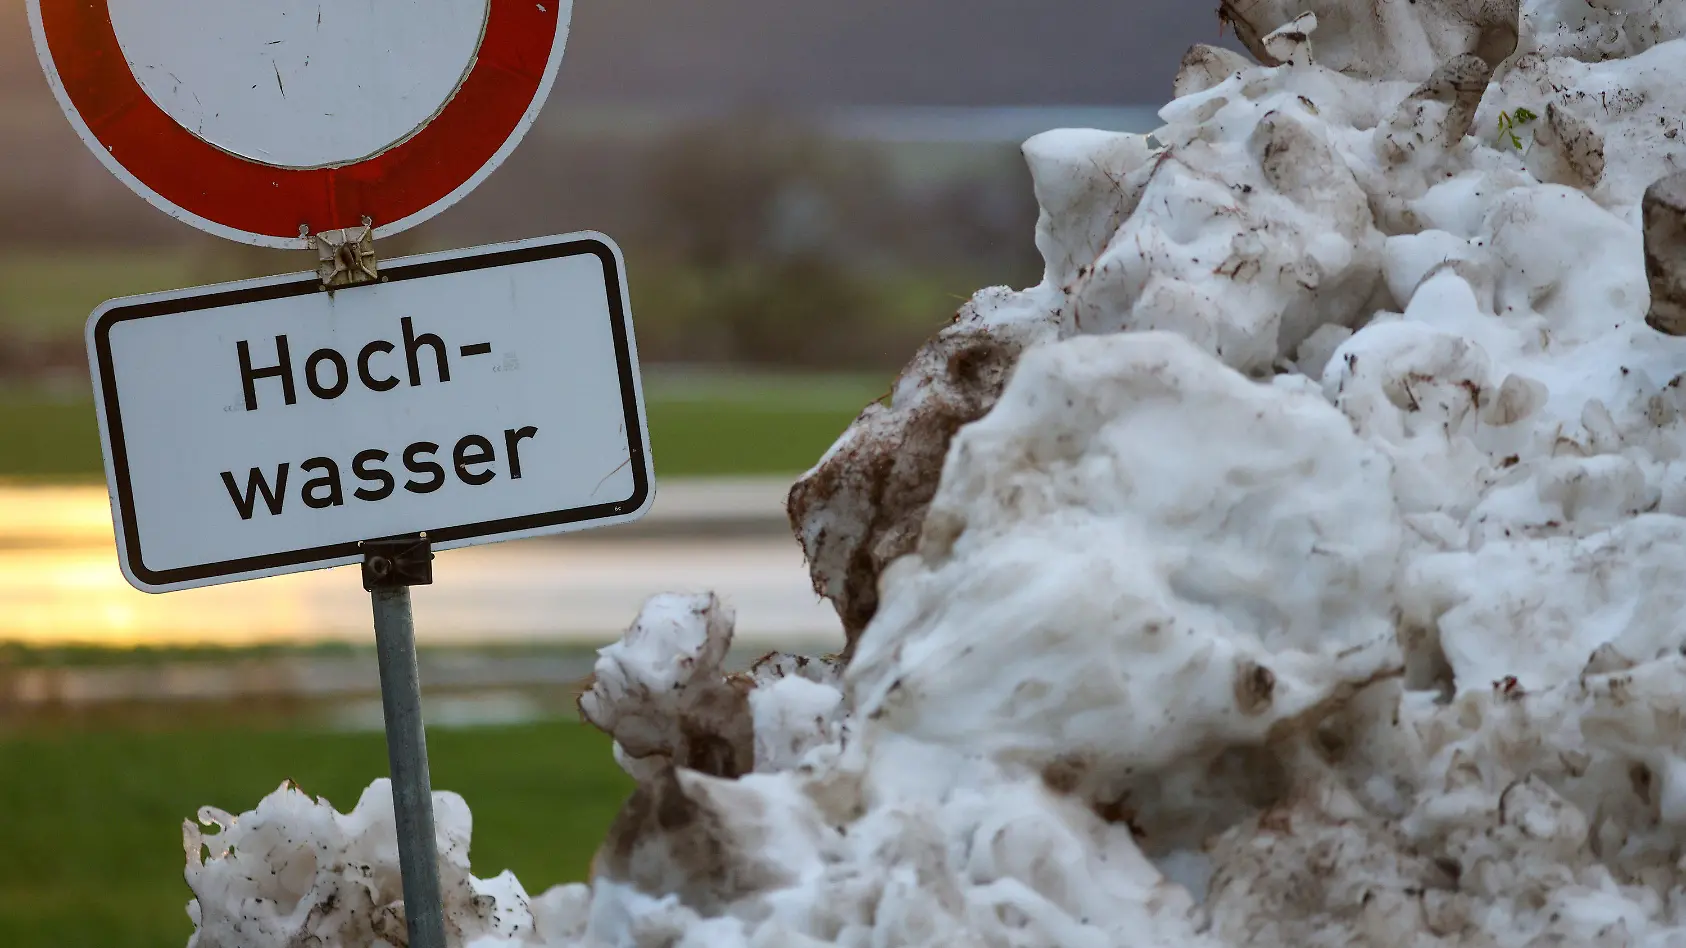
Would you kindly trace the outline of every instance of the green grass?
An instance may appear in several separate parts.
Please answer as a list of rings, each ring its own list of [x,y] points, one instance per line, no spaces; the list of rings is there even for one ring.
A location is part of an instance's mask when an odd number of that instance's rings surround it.
[[[374,659],[375,645],[328,640],[319,642],[271,643],[248,645],[109,645],[85,643],[42,645],[13,641],[0,641],[0,671],[11,668],[155,667],[166,664],[216,664],[288,659]],[[424,658],[435,655],[447,658],[458,656],[493,659],[572,657],[595,654],[594,646],[569,642],[509,642],[477,642],[470,646],[420,645],[420,653]]]
[[[796,474],[813,465],[867,403],[888,388],[852,376],[843,378],[738,380],[727,377],[653,385],[647,402],[651,439],[658,477],[776,474]],[[91,399],[54,397],[28,390],[9,394],[0,389],[0,478],[35,480],[101,480],[103,472],[96,422]]]
[[[724,370],[677,374],[658,365],[645,367],[649,420],[658,476],[796,474],[811,466],[866,404],[889,389],[889,372],[874,376],[778,374]],[[244,276],[267,258],[208,257],[187,251],[67,257],[0,255],[0,345],[7,337],[78,340],[88,313],[108,298]],[[43,480],[100,480],[103,476],[95,418],[85,381],[72,390],[52,392],[0,379],[0,478]],[[874,285],[883,305],[875,308],[888,323],[903,326],[909,337],[895,344],[909,352],[932,329],[931,318],[958,305],[948,284],[965,285],[964,280],[906,274]],[[659,269],[645,280],[656,288],[677,278]],[[651,330],[660,330],[659,305],[644,314]],[[279,255],[270,266],[284,266]]]
[[[658,477],[769,474],[797,474],[812,466],[856,417],[866,400],[830,408],[770,403],[754,404],[712,401],[651,403],[649,409],[652,449]]]
[[[0,330],[38,337],[80,335],[82,323],[98,305],[109,299],[203,283],[212,273],[188,253],[96,253],[89,255],[32,255],[9,253],[0,256]]]
[[[327,642],[298,645],[289,644],[177,646],[173,645],[120,647],[90,644],[37,645],[19,642],[0,642],[0,670],[11,668],[79,668],[109,666],[148,667],[171,663],[208,663],[286,658],[331,658],[373,653],[372,647],[338,642]]]
[[[0,739],[0,944],[14,948],[182,948],[192,930],[184,911],[191,894],[182,879],[181,821],[206,804],[237,812],[250,808],[287,778],[347,811],[370,781],[387,773],[382,735],[282,730],[234,730],[210,723],[155,732],[56,730]],[[585,878],[592,853],[632,786],[613,763],[607,738],[578,723],[429,732],[428,741],[434,786],[463,794],[474,815],[472,864],[481,878],[512,869],[531,893]]]
[[[0,390],[0,477],[63,480],[103,480],[103,466],[97,424],[91,399],[82,398],[66,399],[31,393],[7,394]]]

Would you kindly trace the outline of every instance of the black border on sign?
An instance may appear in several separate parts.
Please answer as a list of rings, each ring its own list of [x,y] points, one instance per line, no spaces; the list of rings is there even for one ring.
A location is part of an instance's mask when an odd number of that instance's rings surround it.
[[[603,267],[634,485],[633,495],[622,501],[532,515],[426,530],[431,542],[445,543],[617,517],[640,509],[649,498],[651,490],[619,264],[614,250],[601,239],[585,238],[405,264],[400,260],[380,268],[381,282],[394,282],[587,254],[598,257]],[[145,567],[135,514],[125,438],[109,339],[111,328],[125,321],[322,293],[319,277],[309,274],[288,282],[115,306],[99,317],[93,332],[114,480],[122,522],[126,557],[134,577],[152,586],[162,586],[361,556],[359,541],[158,571]],[[335,292],[358,292],[357,286]]]

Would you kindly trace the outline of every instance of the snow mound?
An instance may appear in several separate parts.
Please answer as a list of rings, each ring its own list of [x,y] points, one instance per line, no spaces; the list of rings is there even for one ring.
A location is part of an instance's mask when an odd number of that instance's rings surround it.
[[[733,616],[714,596],[658,596],[601,660],[581,713],[615,739],[617,760],[639,782],[598,852],[592,881],[528,899],[508,876],[483,884],[467,873],[467,810],[441,793],[440,842],[451,918],[466,943],[581,948],[1337,946],[1686,946],[1686,408],[1685,227],[1686,3],[1618,0],[1260,0],[1223,7],[1263,67],[1209,46],[1191,50],[1153,136],[1064,129],[1026,142],[1046,276],[1036,288],[982,290],[790,492],[791,524],[849,637],[839,657],[769,656],[741,674],[724,669]],[[389,804],[379,783],[347,817],[285,788],[216,836],[209,861],[188,833],[197,944],[373,945],[401,936]]]
[[[325,800],[313,798],[286,782],[249,812],[236,817],[208,806],[199,810],[199,824],[184,821],[185,878],[195,895],[187,910],[196,928],[188,948],[295,948],[302,945],[343,946],[404,945],[408,942],[390,782],[375,780],[349,813],[340,814]],[[559,889],[534,902],[509,872],[487,881],[470,876],[468,860],[472,821],[467,805],[457,794],[436,791],[433,804],[448,938],[461,945],[490,946],[577,933],[570,918],[590,896],[584,886]]]

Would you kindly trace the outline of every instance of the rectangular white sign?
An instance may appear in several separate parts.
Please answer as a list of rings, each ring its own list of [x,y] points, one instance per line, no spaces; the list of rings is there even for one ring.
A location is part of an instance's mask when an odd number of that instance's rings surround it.
[[[654,500],[654,480],[622,259],[618,248],[602,234],[577,234],[394,260],[380,266],[380,282],[327,293],[312,272],[115,300],[102,305],[88,320],[87,338],[121,567],[141,591],[161,592],[361,562],[359,541],[426,533],[437,550],[636,521]]]

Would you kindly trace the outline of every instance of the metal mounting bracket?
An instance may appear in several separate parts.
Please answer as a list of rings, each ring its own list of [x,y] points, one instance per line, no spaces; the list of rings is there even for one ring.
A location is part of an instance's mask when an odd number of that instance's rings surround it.
[[[362,574],[364,588],[368,591],[432,584],[432,562],[434,555],[426,533],[414,536],[379,540],[362,541],[359,545],[364,555]]]
[[[360,227],[338,229],[314,235],[310,239],[317,252],[318,260],[317,272],[324,289],[331,291],[342,288],[379,281],[378,262],[375,248],[371,218],[364,216]]]

